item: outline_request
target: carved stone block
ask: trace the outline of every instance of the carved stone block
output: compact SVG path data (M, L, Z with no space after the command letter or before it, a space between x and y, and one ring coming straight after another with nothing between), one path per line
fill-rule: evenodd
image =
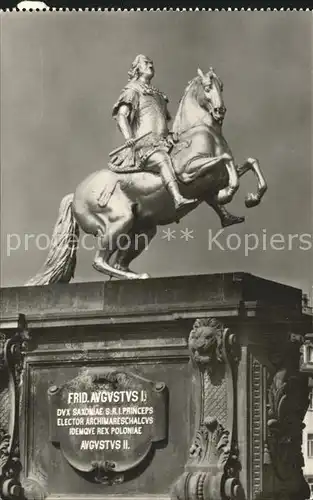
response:
M193 498L199 500L219 500L223 498L238 498L243 495L239 479L240 463L235 432L236 420L236 364L238 360L238 349L235 336L216 319L197 319L189 336L189 347L195 372L196 410L196 429L184 474L179 478L172 491L172 499L176 500Z

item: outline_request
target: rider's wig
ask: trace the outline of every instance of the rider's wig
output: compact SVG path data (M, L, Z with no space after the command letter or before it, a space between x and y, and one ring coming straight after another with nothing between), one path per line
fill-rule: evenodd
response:
M142 54L138 54L131 65L130 69L128 72L128 79L129 81L138 79L140 75L139 72L139 68L140 60L147 57Z

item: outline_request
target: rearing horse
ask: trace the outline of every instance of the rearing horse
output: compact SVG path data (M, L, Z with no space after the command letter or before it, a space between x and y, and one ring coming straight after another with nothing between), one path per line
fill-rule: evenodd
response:
M154 152L147 161L147 165L144 171L129 173L119 173L103 169L88 176L77 188L75 193L64 197L60 206L59 217L54 230L48 256L42 271L26 284L31 285L40 285L55 282L68 282L73 276L76 263L76 244L80 228L98 238L100 244L93 263L94 268L111 277L131 279L148 277L147 273L137 274L129 269L130 264L146 247L156 233L158 225L167 225L179 220L202 202L206 202L221 217L226 212L223 205L232 199L239 186L238 178L250 170L256 174L258 186L256 194L249 193L244 204L249 207L258 205L267 187L257 160L249 157L242 166L236 166L233 155L222 133L222 125L226 110L222 97L223 85L212 68L205 75L200 69L197 76L189 82L180 103L173 125L173 132L178 140L171 153L174 168L180 184L180 192L187 198L198 199L195 204L186 206L177 213L171 196L159 176L149 170L158 159L158 152Z

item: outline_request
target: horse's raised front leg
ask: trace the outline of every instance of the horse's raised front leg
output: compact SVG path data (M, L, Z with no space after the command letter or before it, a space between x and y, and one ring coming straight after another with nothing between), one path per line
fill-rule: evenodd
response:
M212 167L216 167L218 164L230 159L230 155L226 153L219 156L212 157L207 154L200 154L190 159L187 163L185 167L185 171L179 174L179 178L182 182L186 184L192 182L197 178L205 175ZM237 176L236 169L234 175Z
M249 171L253 171L256 177L257 177L258 185L257 193L248 193L245 200L245 204L247 208L250 208L258 205L267 189L267 184L260 168L258 160L252 158L248 158L245 163L237 168L237 172L239 177L243 176L243 175Z
M222 155L215 157L211 157L204 155L196 156L190 160L186 167L186 170L180 176L180 180L184 183L188 183L205 174L212 168L219 164L224 163L229 175L229 182L228 186L220 190L217 196L217 202L220 204L225 204L230 202L237 191L239 187L239 178L232 156L227 153L223 153Z
M217 202L222 205L229 203L233 198L234 195L237 191L239 187L239 178L233 158L230 155L226 154L225 160L225 165L228 172L229 178L229 183L227 187L220 190L217 195Z

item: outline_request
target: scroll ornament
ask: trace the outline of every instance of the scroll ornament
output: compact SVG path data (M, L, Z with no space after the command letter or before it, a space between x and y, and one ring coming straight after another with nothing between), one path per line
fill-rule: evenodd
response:
M24 315L20 314L18 320L18 325L16 333L10 338L2 334L0 342L0 371L1 379L0 396L4 403L2 410L0 425L0 497L4 499L12 499L21 497L23 490L19 477L21 470L19 443L19 418L20 396L20 386L22 378L23 364L24 355L27 349L27 345L30 338L27 328L26 319Z

